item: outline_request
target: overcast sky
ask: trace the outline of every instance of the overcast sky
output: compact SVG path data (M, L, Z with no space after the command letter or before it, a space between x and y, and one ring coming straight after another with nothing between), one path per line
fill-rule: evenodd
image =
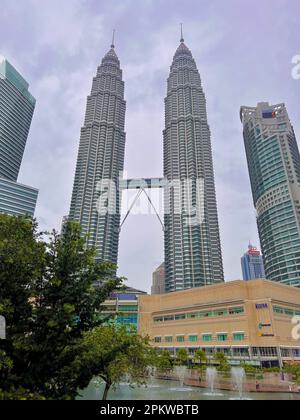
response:
M36 214L42 228L60 228L61 220L69 211L80 133L83 122L87 96L90 92L92 79L103 56L110 47L112 29L117 29L116 48L124 72L127 105L126 124L127 139L125 165L129 177L162 176L162 131L164 127L164 100L169 69L180 38L179 23L183 22L186 43L192 51L198 65L207 99L209 123L211 127L219 214L226 281L241 278L240 257L245 251L250 239L254 245L259 245L253 204L243 142L239 111L241 105L255 106L257 102L286 103L296 132L300 136L299 101L300 81L292 78L292 57L300 54L299 30L300 0L63 0L0 0L0 51L22 74L29 81L31 93L38 99L19 180L40 190ZM133 216L124 224L120 244L120 273L128 277L128 283L135 287L150 291L152 271L163 261L163 232L155 216Z

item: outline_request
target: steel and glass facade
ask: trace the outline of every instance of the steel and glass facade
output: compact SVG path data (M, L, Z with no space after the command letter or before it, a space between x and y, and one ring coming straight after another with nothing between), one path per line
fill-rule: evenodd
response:
M35 107L35 100L29 91L29 85L11 64L4 58L0 56L0 176L13 181L17 181L27 139Z
M300 156L294 131L284 104L271 106L267 103L260 103L255 107L241 107L241 118L244 128L244 138L254 202L257 213L257 220L264 262L266 277L271 280L292 286L300 287Z
M202 87L199 73L191 52L182 39L174 57L168 82L168 89L165 104L164 157L164 177L172 184L181 183L179 188L168 188L165 193L165 251L166 291L169 292L219 283L224 281L215 187L210 128L207 121L206 100Z
M35 209L39 190L17 183L19 173L30 127L35 107L36 101L29 91L29 85L19 73L5 58L0 56L0 213L5 213L14 216L25 215L33 217Z
M0 177L0 213L4 213L9 215L14 216L26 215L32 217L34 216L35 209L38 196L38 190Z
M119 178L124 166L125 140L125 121L126 103L124 99L124 84L119 60L113 45L110 51L105 55L93 81L91 94L88 98L85 120L81 133L78 158L70 212L70 219L80 222L84 234L88 236L87 243L88 247L95 247L97 251L97 259L117 263L119 238L121 197L118 185ZM99 211L101 192L107 192L109 212Z
M138 328L139 318L139 308L138 301L140 297L147 294L146 292L140 291L129 287L125 290L121 292L119 291L112 293L108 299L104 303L104 304L101 316L105 318L109 317L109 321L124 326Z

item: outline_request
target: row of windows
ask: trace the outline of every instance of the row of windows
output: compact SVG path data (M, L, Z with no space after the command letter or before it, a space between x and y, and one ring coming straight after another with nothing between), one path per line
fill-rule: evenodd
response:
M291 317L296 316L300 316L300 310L294 310L289 308L285 308L277 306L274 306L273 309L274 313L277 314L291 316Z
M157 323L162 322L179 321L189 319L199 319L211 317L218 317L232 315L239 315L244 314L245 310L244 311L244 307L234 307L230 308L224 308L213 311L205 311L189 313L175 314L163 316L154 317L154 322Z
M216 335L216 340L219 342L225 342L229 340L230 336L228 333L222 333ZM235 341L240 342L245 340L245 333L240 332L242 333L233 333L232 335L233 341ZM207 343L210 342L214 341L214 336L211 334L203 334L202 337L202 341ZM195 343L199 341L200 341L200 339L198 335L189 335L187 340L191 343ZM184 343L186 340L186 336L184 335L177 335L175 341L178 343ZM174 337L172 336L165 336L164 339L165 343L173 343L174 341ZM159 336L154 338L154 342L158 344L163 342L163 338Z

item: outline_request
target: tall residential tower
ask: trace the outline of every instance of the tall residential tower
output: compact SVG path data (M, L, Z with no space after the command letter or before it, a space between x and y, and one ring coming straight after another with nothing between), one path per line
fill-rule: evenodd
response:
M224 281L216 198L210 130L207 119L206 102L199 73L191 52L185 44L183 37L174 57L168 82L168 89L165 104L164 161L164 176L173 187L167 189L165 195L165 253L166 291L169 292L219 283Z
M257 212L257 220L267 279L282 283L287 285L300 287L300 156L294 131L284 104L280 104L272 106L267 103L260 103L255 107L241 107L241 119L244 129L244 139L252 188L254 204Z
M125 118L126 104L124 100L124 84L119 60L116 54L114 44L102 60L102 64L98 68L96 76L93 80L91 93L87 100L87 106L85 120L81 133L77 165L70 212L70 219L80 223L84 234L88 235L88 246L96 247L98 259L117 263L118 253L120 218L120 191L116 188L114 192L113 182L117 187L120 174L123 170L125 146ZM100 194L106 190L110 191L107 195L114 201L107 204L110 209L108 213L102 212L100 206Z

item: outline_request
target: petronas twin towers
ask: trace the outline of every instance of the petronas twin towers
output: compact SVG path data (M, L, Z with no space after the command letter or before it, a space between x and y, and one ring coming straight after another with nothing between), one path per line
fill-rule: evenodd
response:
M199 73L191 52L186 46L183 37L174 57L168 82L168 90L165 104L164 158L165 218L164 222L165 241L166 292L169 292L223 282L224 280L216 199L210 131L207 120L206 103ZM91 94L88 98L85 122L81 132L79 151L69 219L80 222L84 234L88 236L88 246L96 246L98 259L117 263L120 228L120 218L121 198L120 177L124 169L125 141L125 118L126 104L124 100L124 84L119 60L112 44L110 51L105 55L94 79Z
M118 257L118 252L120 217L120 192L115 188L116 200L115 211L102 214L99 210L100 185L101 181L114 182L117 186L119 177L124 167L125 143L125 120L126 104L124 100L124 84L119 60L112 45L110 51L105 55L93 81L91 94L88 98L85 120L81 133L78 158L69 219L80 222L83 234L88 236L88 246L96 246L98 259L117 263Z

